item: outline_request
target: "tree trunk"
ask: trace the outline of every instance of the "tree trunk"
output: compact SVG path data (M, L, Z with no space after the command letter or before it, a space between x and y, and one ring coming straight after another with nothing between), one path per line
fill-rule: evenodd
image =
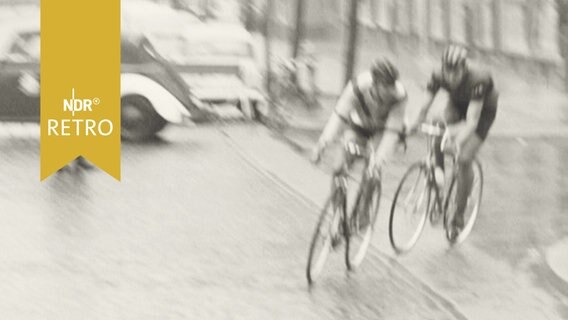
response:
M358 30L358 0L351 0L350 2L348 39L346 56L345 65L345 79L344 83L348 83L353 76L356 59L356 53Z
M245 27L249 32L254 30L254 21L253 0L244 0L240 3L241 9L241 20L242 22Z
M298 56L301 42L304 36L305 28L304 21L304 17L305 7L306 3L305 0L296 0L296 15L295 28L293 36L292 51L292 56L295 60Z
M425 5L425 10L426 14L425 21L425 30L422 34L421 45L423 52L428 53L430 50L430 43L432 31L432 5L433 5L431 0L425 0L426 4Z
M452 9L451 0L444 0L443 5L443 11L444 11L443 15L445 16L444 25L444 35L446 42L451 43L452 41L452 18L451 20L452 13Z
M466 42L470 47L475 48L477 44L476 40L475 25L475 17L474 4L469 3L465 5L465 34Z
M500 0L493 0L493 4L492 9L493 9L492 24L493 40L493 44L494 50L498 52L502 50L502 36L501 32L502 26L502 9Z
M266 87L266 91L269 97L269 101L272 101L271 83L272 79L271 62L271 24L274 8L274 0L267 0L266 7L265 16L265 20L263 26L263 33L265 41L265 63L266 81L265 85Z
M565 70L564 69L565 90L568 91L568 0L556 0L556 2L558 13L558 38L560 49L561 54L563 58Z

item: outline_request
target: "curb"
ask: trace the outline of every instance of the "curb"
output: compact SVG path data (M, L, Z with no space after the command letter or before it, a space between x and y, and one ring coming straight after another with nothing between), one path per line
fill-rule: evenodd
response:
M554 276L556 281L553 282L553 285L563 292L564 294L568 295L568 238L565 238L547 249L545 259L547 265L551 272Z

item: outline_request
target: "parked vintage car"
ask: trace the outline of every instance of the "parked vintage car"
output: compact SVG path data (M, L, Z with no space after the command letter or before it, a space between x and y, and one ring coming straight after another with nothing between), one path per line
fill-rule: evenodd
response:
M123 33L121 43L121 134L124 139L139 140L148 138L156 134L168 123L180 123L187 119L199 119L202 113L198 107L200 102L193 97L187 84L172 67L156 50L148 38L138 33ZM40 53L39 12L35 11L28 14L21 14L11 19L0 21L0 121L35 122L39 121L40 113L39 83L40 75Z
M183 31L163 36L155 40L159 43L158 48L169 48L161 53L181 76L188 86L192 88L192 92L200 101L217 105L235 105L247 116L253 118L258 108L265 105L265 99L262 87L262 78L260 68L261 63L257 43L251 34L240 25L229 23L208 22L199 24L192 24L186 27Z

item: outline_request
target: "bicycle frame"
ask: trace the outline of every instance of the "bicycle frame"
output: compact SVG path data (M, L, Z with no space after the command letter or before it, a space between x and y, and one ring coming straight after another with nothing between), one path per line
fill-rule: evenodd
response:
M423 130L427 135L427 155L423 167L427 175L428 186L429 190L434 190L435 197L434 200L434 206L429 209L428 214L429 215L433 214L433 210L437 207L440 213L444 216L446 216L447 205L445 205L447 200L447 191L440 189L435 179L435 170L436 166L435 161L435 138L443 135L443 127L436 125L424 125L423 126ZM457 176L457 162L456 160L457 154L452 154L452 169L450 182L450 186L445 190L450 190ZM428 128L424 129L425 126Z
M348 185L349 172L354 163L358 160L363 159L364 161L364 165L362 178L360 182L359 193L361 193L361 188L366 187L369 182L378 184L379 190L381 185L380 170L375 167L370 165L374 163L375 149L368 141L366 146L364 147L358 144L349 142L344 145L344 151L346 154L346 160L343 164L340 174L334 176L332 185L333 203L334 206L344 206L345 210L345 216L343 219L348 219L358 212L358 206L351 208L348 213L347 206Z
M368 141L364 151L361 146L352 142L344 144L344 150L347 158L342 167L341 173L334 177L334 188L340 188L345 191L347 190L347 181L351 167L357 160L364 159L364 168L363 177L361 181L362 182L369 178L380 180L380 169L370 165L374 163L375 149Z

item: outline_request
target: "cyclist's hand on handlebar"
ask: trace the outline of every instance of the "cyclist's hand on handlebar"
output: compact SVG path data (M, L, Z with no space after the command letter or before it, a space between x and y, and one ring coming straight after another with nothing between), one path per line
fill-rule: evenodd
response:
M403 127L404 131L408 137L417 133L420 126L423 122L421 121L415 121L411 122L408 120L404 120Z
M317 164L321 161L321 158L325 150L326 146L326 144L321 142L318 142L316 146L313 148L311 158L312 163Z
M405 125L404 130L405 128L406 134L407 136L416 134L417 131L419 126L415 124L411 124L413 125Z
M443 152L451 152L457 154L459 153L459 145L457 144L455 139L453 135L449 129L446 129L444 135L443 135L440 147Z

